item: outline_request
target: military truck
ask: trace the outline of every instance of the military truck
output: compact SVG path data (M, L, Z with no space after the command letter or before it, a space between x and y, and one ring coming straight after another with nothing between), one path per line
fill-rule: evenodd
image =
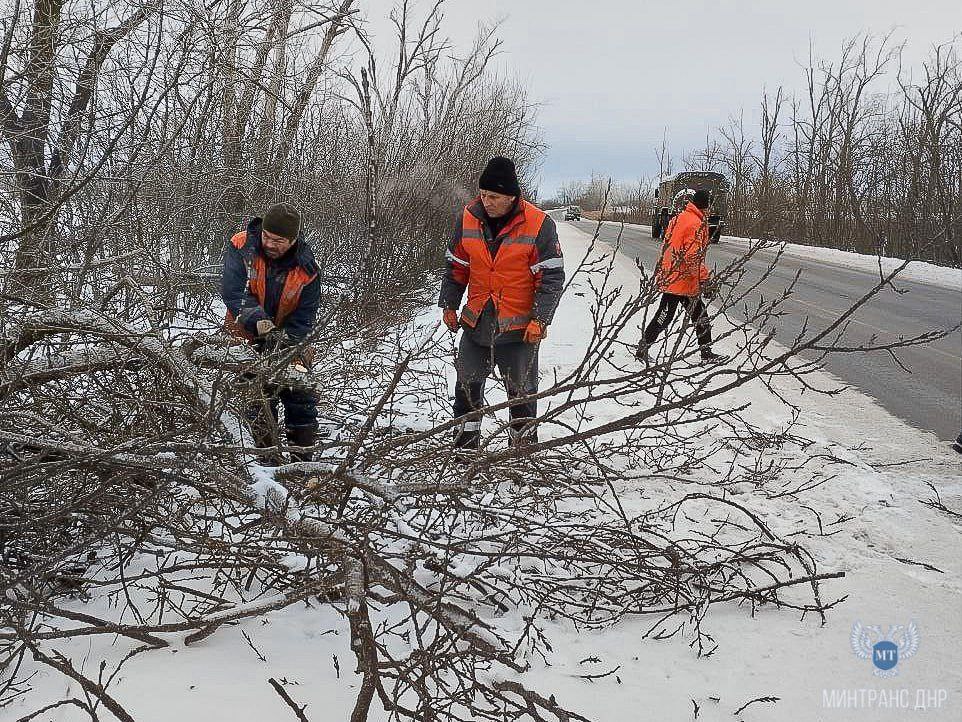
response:
M712 203L709 209L707 218L710 243L717 243L725 227L725 223L730 185L724 174L707 171L690 171L676 174L662 181L655 191L655 199L651 223L652 238L661 238L672 216L681 210L672 207L672 201L679 192L686 189L695 190L703 189L709 191L712 197Z

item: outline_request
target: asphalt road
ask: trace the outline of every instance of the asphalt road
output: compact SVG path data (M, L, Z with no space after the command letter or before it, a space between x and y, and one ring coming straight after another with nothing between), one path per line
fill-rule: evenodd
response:
M925 345L900 350L897 355L909 371L902 370L886 352L833 354L826 359L825 368L843 381L874 398L891 413L924 430L935 432L944 441L954 440L962 425L962 331L957 330L943 339ZM778 321L777 339L790 344L807 318L809 331L825 328L878 281L878 274L784 254L769 277L763 280L755 293L770 298L782 292L800 270L801 275L785 308L789 312ZM917 335L923 331L952 328L962 321L962 293L940 286L902 280L897 284L902 293L886 288L857 312L846 339L856 342L868 340L873 334L881 341ZM630 258L638 258L647 269L653 268L660 250L660 241L651 238L649 227L602 225L599 238L613 245L621 234L620 250ZM722 267L743 253L743 242L723 240L709 249L707 264ZM748 262L746 284L761 277L775 255L764 251ZM579 229L593 235L598 225L593 221L572 222ZM724 342L717 349L725 353ZM728 311L737 317L738 309Z

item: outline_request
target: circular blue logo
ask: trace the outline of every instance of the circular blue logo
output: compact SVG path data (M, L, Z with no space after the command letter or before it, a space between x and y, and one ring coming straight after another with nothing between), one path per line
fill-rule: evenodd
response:
M873 646L872 662L879 669L885 671L892 669L898 664L898 646L891 641L880 641Z

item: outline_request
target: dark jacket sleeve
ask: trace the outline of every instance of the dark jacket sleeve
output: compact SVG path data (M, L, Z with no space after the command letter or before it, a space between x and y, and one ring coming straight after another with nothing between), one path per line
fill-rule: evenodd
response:
M458 309L468 282L470 262L469 256L462 243L463 224L458 220L446 251L446 268L439 297L438 306L444 308Z
M222 279L221 296L227 308L234 316L236 321L250 334L256 335L256 325L258 321L268 318L267 314L253 295L249 292L247 266L241 253L232 243L228 242L225 247Z
M299 341L304 339L314 328L320 300L320 277L316 277L303 288L297 308L284 320L283 328L290 337Z
M536 251L535 263L530 267L536 278L536 289L532 316L546 325L551 323L564 288L565 277L562 252L554 220L547 216L537 236L535 247Z

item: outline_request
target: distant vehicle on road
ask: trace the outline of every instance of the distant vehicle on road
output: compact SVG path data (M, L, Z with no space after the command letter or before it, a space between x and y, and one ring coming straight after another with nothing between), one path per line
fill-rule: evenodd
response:
M574 220L581 220L581 210L579 206L570 206L565 209L564 219L565 221Z
M688 188L692 191L704 189L712 194L712 204L707 218L710 242L714 243L718 241L725 226L730 185L726 177L721 173L706 171L690 171L676 174L662 181L655 191L655 199L651 224L653 238L661 238L672 216L681 210L672 207L672 200Z

